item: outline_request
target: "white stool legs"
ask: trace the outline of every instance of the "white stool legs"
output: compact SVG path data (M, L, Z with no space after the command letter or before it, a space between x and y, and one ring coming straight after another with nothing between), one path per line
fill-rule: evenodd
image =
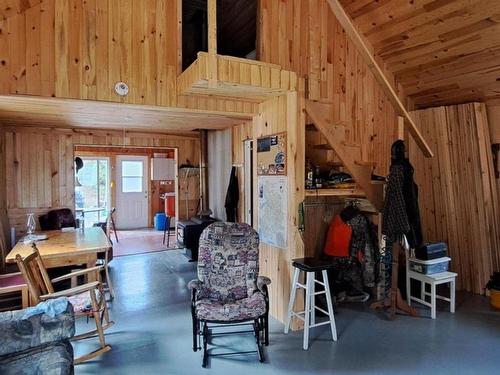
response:
M450 283L450 311L451 313L455 313L455 279L453 279Z
M332 299L330 292L329 283L326 269L322 271L323 281L325 285L328 312L332 337L333 341L337 341L337 336L336 325L335 321L334 314Z
M295 302L296 294L298 286L298 279L300 274L300 270L297 268L295 268L292 282L292 286L287 315L287 321L285 325L284 333L287 334L289 331L289 329L293 313L293 307Z
M287 320L284 330L285 334L289 332L292 317L296 317L304 321L303 349L307 351L309 343L309 329L319 326L329 324L331 331L333 341L337 341L337 335L332 300L329 287L327 271L322 269L322 274L323 282L316 280L314 272L306 272L306 281L305 285L298 282L300 272L299 268L295 268L293 277L292 286L287 316ZM302 312L293 312L298 287L305 290L305 310ZM320 308L315 305L315 295L325 294L327 303L327 311ZM327 321L316 323L315 314L316 310L320 311L329 317ZM324 289L318 292L315 291L315 283L322 285Z

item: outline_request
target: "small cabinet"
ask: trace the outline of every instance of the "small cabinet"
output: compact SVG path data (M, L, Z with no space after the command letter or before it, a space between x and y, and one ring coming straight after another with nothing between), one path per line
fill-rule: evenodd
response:
M151 180L156 181L170 181L175 180L176 173L175 172L175 160L167 158L151 158Z

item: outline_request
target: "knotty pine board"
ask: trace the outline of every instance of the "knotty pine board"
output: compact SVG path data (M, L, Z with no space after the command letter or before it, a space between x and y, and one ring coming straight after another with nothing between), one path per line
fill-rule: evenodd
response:
M261 37L259 54L262 61L280 65L284 69L296 72L299 76L308 78L308 99L333 103L331 117L334 123L346 123L345 143L361 146L361 161L376 162L375 172L382 175L387 175L390 157L390 147L397 135L397 117L392 106L367 66L349 39L331 11L326 1L293 0L285 1L262 0L260 7L260 28L259 33Z
M419 200L425 241L444 241L448 243L449 253L452 259L451 268L458 273L458 288L477 293L483 293L483 289L492 272L500 268L500 214L497 184L494 174L485 105L477 103L433 108L412 112L416 122L436 152L436 156L431 159L424 158L413 143L410 143L410 159L415 168L415 179L419 187Z
M171 147L177 149L179 164L190 162L195 165L199 165L199 139L193 136L185 137L177 135L156 134L113 131L107 131L75 129L36 129L24 127L5 127L5 186L0 189L0 193L5 188L7 208L10 226L14 226L19 233L24 233L26 213L35 212L37 216L52 209L66 207L74 208L74 183L73 158L75 145L92 145L158 147ZM195 213L198 200L197 193L189 193L189 215ZM186 211L184 201L180 199L178 210L181 220ZM184 185L179 181L179 197L185 197Z

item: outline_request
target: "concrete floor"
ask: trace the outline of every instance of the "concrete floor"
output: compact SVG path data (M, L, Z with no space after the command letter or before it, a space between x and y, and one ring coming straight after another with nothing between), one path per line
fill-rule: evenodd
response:
M112 261L113 278L116 291L116 299L111 305L111 316L117 324L107 331L107 342L113 346L112 351L92 361L76 366L76 374L169 374L260 374L264 375L327 374L500 374L500 313L492 310L484 297L461 294L457 295L457 311L455 315L448 313L444 304L438 311L438 317L434 321L428 318L428 310L420 310L427 317L415 318L400 316L392 322L370 311L367 306L358 304L341 305L335 310L339 339L336 343L331 341L328 327L318 327L312 331L309 351L302 350L302 331L283 335L283 326L274 320L271 325L270 345L266 350L266 363L260 364L254 355L210 359L209 369L201 369L201 353L191 350L191 324L187 283L195 277L195 263L189 263L179 250L170 251L117 258ZM242 350L252 346L253 340L250 336L229 338L223 345L233 344ZM75 350L78 355L97 347L97 339L89 339L75 343ZM81 319L76 329L81 331L94 324Z

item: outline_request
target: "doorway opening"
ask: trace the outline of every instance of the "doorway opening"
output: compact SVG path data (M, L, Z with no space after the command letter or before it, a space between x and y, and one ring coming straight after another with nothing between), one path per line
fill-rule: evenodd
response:
M243 217L245 222L250 225L253 226L253 164L253 140L245 140L244 143L244 213Z
M177 149L172 148L152 147L75 145L74 156L82 159L83 166L75 171L75 212L78 218L84 221L85 227L100 226L107 222L108 216L113 211L114 226L110 226L111 232L115 231L118 237L117 242L113 232L110 237L113 244L114 256L128 255L160 251L176 248L175 227L179 213L177 166ZM167 229L164 242L164 228Z

